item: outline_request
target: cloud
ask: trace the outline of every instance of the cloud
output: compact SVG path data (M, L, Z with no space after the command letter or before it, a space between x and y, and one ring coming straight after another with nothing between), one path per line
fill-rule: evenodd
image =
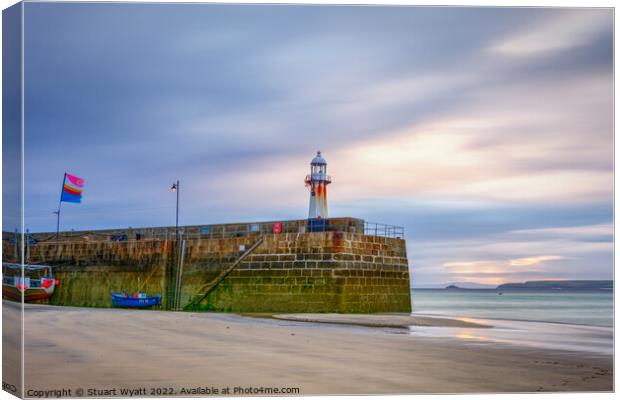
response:
M493 273L503 273L520 272L509 267L514 267L535 266L548 261L561 260L565 259L565 257L554 255L542 255L540 256L531 256L508 260L494 260L472 261L452 261L444 263L443 266L458 274L470 274Z
M510 266L518 266L516 267L525 266L530 266L534 265L539 264L546 261L561 260L566 258L561 256L548 255L543 256L537 256L514 259L509 262Z
M328 196L331 216L347 215L404 226L414 279L418 282L455 281L455 269L445 263L480 261L466 279L511 279L527 275L506 275L500 268L512 268L514 274L530 273L539 277L609 277L612 273L612 232L601 227L612 224L613 166L613 29L610 10L518 8L367 7L321 6L27 3L26 33L26 225L31 231L54 230L60 176L70 170L87 179L84 204L67 206L62 223L65 230L173 224L174 197L167 191L172 180L181 179L181 223L194 224L306 217L308 194L302 182L316 149L324 151L333 180ZM563 257L556 260L535 258L543 256Z
M589 9L576 11L560 10L557 18L550 18L535 26L528 27L522 32L518 32L491 47L491 51L508 56L530 56L546 52L564 50L586 44L594 37L606 31L613 23L611 16L606 10Z
M610 125L599 126L600 121L611 118L605 107L611 105L612 97L607 89L609 77L599 76L576 81L567 90L554 83L541 84L538 88L516 89L502 110L491 101L507 96L493 89L478 109L412 125L359 143L335 155L350 167L343 176L347 182L353 182L351 196L358 196L363 189L362 180L374 180L378 193L400 196L431 196L447 198L514 201L549 201L569 202L610 198L612 191L612 153L607 145L611 139ZM583 109L602 117L585 125ZM542 91L547 98L543 101L531 99L533 92ZM567 109L576 110L574 115L566 115ZM584 135L588 135L592 141L583 142ZM579 103L566 99L580 98Z
M552 269L548 263L551 261L566 260L566 257L555 255L542 255L538 256L531 256L514 259L480 260L474 261L452 261L442 264L449 272L449 277L454 281L473 282L487 284L499 284L509 281L522 281L536 279L543 277L556 276L561 276Z
M614 233L613 224L609 223L605 223L601 224L597 224L580 226L552 227L531 229L515 230L510 233L516 235L531 236L545 238L570 238L579 239L587 241L591 241L602 240L611 241Z

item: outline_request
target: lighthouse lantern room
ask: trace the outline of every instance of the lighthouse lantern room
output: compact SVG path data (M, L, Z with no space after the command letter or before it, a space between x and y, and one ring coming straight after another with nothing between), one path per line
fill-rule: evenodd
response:
M305 181L306 186L310 189L309 219L321 219L328 218L327 197L327 185L331 183L331 177L327 175L327 162L322 156L320 151L317 151L317 154L311 162L311 174L306 176Z

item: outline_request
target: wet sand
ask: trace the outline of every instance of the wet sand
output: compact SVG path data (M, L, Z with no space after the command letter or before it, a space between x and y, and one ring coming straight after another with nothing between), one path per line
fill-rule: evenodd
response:
M583 352L548 350L531 347L498 346L492 343L473 345L453 339L415 336L405 329L352 326L264 319L225 314L78 308L26 305L26 355L26 390L46 390L62 388L110 390L124 388L146 388L149 396L151 388L171 388L176 395L189 395L179 391L183 388L210 387L299 388L299 394L382 394L565 391L612 391L612 355ZM18 318L19 307L4 307L5 323Z
M336 324L353 325L382 328L408 328L412 326L443 327L468 328L491 328L493 325L473 322L460 319L412 315L408 314L276 314L271 317L276 319L292 321Z

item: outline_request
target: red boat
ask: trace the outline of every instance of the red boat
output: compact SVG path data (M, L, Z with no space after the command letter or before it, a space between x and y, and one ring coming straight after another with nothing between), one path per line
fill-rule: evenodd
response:
M24 302L47 302L52 296L56 286L59 282L54 278L51 266L45 265L31 265L27 264L23 265L23 278L22 275L22 264L6 263L3 262L3 283L2 292L3 298L21 302L23 296Z

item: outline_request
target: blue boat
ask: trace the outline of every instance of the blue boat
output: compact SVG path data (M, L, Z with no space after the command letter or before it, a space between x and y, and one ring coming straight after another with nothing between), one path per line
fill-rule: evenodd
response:
M141 293L130 293L112 292L112 302L113 306L117 307L134 308L144 308L156 306L161 306L162 294L151 296Z

